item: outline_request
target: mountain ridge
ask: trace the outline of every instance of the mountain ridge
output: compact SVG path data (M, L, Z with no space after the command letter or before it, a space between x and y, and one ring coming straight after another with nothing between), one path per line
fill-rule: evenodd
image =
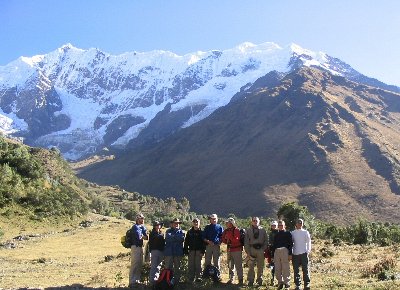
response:
M0 128L3 133L23 138L27 144L34 146L59 148L65 157L71 160L83 158L97 153L105 147L117 149L158 142L164 138L207 117L218 108L229 103L233 95L260 77L273 70L285 74L300 66L319 66L337 74L342 74L350 78L357 78L362 82L373 82L377 85L392 90L398 89L362 75L346 64L321 52L312 52L294 44L283 48L273 43L265 43L257 45L250 43L243 43L234 48L222 51L215 50L204 52L191 53L179 56L171 52L162 51L142 52L129 52L116 56L105 53L97 49L82 50L68 44L48 54L29 58L23 57L0 68ZM153 123L168 124L164 126L152 126Z
M233 212L240 215L271 215L283 202L296 201L306 206L319 218L328 220L333 218L343 223L355 221L360 218L389 221L399 217L398 208L400 204L399 179L400 166L397 152L400 148L398 106L400 102L399 94L357 83L315 67L302 67L284 76L277 85L263 86L262 82L275 84L280 75L272 72L236 96L231 103L218 109L207 118L151 146L137 147L111 161L96 165L80 173L83 178L102 183L118 184L122 187L160 196L173 195L177 197L186 196L190 201L193 209L197 211L216 211L226 214Z

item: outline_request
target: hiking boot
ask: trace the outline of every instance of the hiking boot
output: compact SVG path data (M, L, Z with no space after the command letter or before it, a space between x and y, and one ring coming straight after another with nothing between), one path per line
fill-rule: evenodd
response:
M300 290L300 286L296 286L294 290Z
M284 287L285 289L289 289L290 287L290 285L289 284L285 284Z
M251 281L248 281L248 286L253 286L253 283L255 282Z
M239 279L239 281L237 285L240 287L243 286L243 279Z
M263 279L257 279L257 282L258 286L262 286L263 281L261 280Z
M282 284L278 284L277 290L279 290L283 289L284 285Z
M230 279L225 283L228 284L232 284L232 280Z

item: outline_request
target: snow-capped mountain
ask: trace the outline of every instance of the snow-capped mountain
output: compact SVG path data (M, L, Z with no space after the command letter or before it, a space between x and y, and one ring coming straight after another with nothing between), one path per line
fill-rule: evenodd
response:
M256 44L244 43L234 48L222 51L196 52L180 56L168 51L130 52L119 55L111 55L95 49L83 50L68 44L48 54L31 57L22 57L4 66L0 66L0 131L8 135L23 137L27 144L44 147L58 147L66 158L73 160L93 154L105 147L121 148L158 141L182 128L187 127L207 117L218 108L229 103L233 96L269 72L276 71L285 74L300 66L317 66L349 79L396 91L400 88L386 85L376 80L363 76L345 63L324 53L307 50L293 44L286 47L281 47L273 43Z

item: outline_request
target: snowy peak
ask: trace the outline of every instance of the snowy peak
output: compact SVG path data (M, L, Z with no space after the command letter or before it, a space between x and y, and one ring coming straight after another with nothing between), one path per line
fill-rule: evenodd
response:
M83 50L67 44L47 54L30 57L22 57L0 68L0 114L5 122L0 122L0 130L6 134L23 137L29 145L49 147L56 146L70 159L76 159L92 154L105 147L121 148L156 142L207 117L219 107L227 105L233 96L245 86L251 84L271 71L275 71L285 74L301 66L317 66L353 80L367 82L372 80L360 74L345 63L322 52L314 52L293 44L283 48L271 41L256 45L247 41L233 48L225 50L199 51L181 56L168 51L157 50L148 52L128 52L118 55L111 55L94 48Z

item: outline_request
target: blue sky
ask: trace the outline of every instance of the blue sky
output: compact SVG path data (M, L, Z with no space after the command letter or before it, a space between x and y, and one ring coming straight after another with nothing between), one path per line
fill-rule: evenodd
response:
M256 44L271 41L283 46L294 43L311 50L325 52L346 62L361 72L390 84L400 85L400 0L337 0L333 1L309 0L252 0L248 1L230 0L101 0L0 0L0 65L4 65L20 56L30 56L47 53L67 43L71 43L76 47L86 49L94 47L112 54L118 54L129 51L169 50L180 55L200 50L205 51L214 49L221 50L231 48L247 40Z

